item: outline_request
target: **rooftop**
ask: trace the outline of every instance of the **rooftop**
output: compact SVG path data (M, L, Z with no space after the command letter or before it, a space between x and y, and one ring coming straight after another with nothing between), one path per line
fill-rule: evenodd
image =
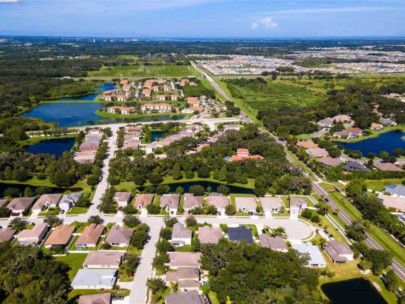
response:
M261 234L259 237L260 241L260 245L263 247L268 248L275 250L287 250L287 247L283 238L279 236L275 237L271 237L265 234Z
M104 294L84 295L80 296L78 302L78 304L110 304L112 299L112 297L111 293L104 293Z
M129 244L130 241L134 230L123 228L117 225L112 227L106 237L105 242L111 244Z
M172 235L172 239L180 238L184 238L191 239L192 235L192 231L186 229L184 225L180 223L177 223L173 225Z
M219 240L223 237L222 230L219 228L215 228L208 226L198 227L198 237L201 244L218 244Z
M229 240L234 241L245 241L249 244L253 244L253 240L252 233L249 229L244 226L240 226L238 227L229 227L228 230L228 234Z
M169 252L170 263L170 267L200 267L200 263L201 253L185 252Z
M104 225L99 224L99 225L93 223L89 226L85 227L82 233L79 237L76 243L78 245L86 245L97 244L105 228Z
M201 295L196 291L184 291L186 292L172 293L165 297L165 304L208 304L210 303L205 297Z
M87 256L84 262L83 263L83 267L87 267L97 265L102 265L115 266L118 268L121 264L124 254L123 252L111 251L91 251Z
M116 276L115 278L116 270L114 269L80 269L73 280L71 284L73 288L80 288L84 286L88 287L101 288L113 287L116 281Z
M5 227L5 228L0 229L0 243L6 242L12 239L13 235L15 234L15 230L9 227Z
M67 224L66 224L58 226L54 229L48 238L45 243L46 246L50 246L65 245L68 243L75 229L76 228Z

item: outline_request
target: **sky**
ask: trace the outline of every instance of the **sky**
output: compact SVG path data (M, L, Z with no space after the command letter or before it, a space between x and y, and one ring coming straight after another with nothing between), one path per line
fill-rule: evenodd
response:
M140 38L145 37L162 37L225 38L229 37L252 38L271 38L292 37L298 38L317 37L350 37L405 36L405 0L231 0L0 0L0 35L22 35L114 37Z

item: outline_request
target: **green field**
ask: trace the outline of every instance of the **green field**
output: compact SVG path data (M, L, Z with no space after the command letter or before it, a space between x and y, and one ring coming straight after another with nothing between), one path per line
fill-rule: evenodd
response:
M89 77L154 77L175 77L198 76L195 70L192 66L180 65L165 65L137 65L123 66L103 67L98 71L89 72Z
M55 260L60 261L68 265L70 268L69 273L68 271L69 279L72 281L78 271L78 270L82 268L82 265L87 255L88 254L81 254L83 253L78 254L74 253L76 254L68 254L65 256L56 257Z

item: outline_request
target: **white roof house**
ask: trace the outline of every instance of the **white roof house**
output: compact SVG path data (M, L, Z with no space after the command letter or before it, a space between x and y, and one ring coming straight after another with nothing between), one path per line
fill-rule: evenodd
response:
M181 246L184 245L190 245L191 243L192 235L192 231L188 230L184 225L180 223L176 223L173 227L172 234L172 238L171 240L172 244Z
M61 210L67 211L71 209L78 200L82 197L82 193L78 192L74 193L63 195L58 205Z
M73 280L71 285L73 289L112 289L117 280L116 275L116 269L80 269Z
M391 208L396 210L400 212L405 212L405 198L397 196L391 196L380 193L378 196L378 198L381 202L386 208Z
M299 215L303 210L307 208L307 200L303 197L291 197L290 200L290 218L293 219L298 220L298 217Z
M300 243L292 244L293 249L297 250L299 253L304 254L309 256L308 267L326 267L326 262L323 257L318 247L311 244L312 243L306 242L308 243Z
M236 209L239 211L244 212L248 212L254 214L256 213L257 204L256 203L256 199L253 197L235 197L235 201Z
M283 206L283 203L280 197L262 197L261 199L260 197L260 202L265 213L267 214L276 213L280 212Z

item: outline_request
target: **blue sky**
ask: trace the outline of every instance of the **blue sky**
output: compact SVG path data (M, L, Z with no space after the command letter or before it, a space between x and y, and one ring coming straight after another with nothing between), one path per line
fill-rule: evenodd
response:
M399 36L405 36L405 0L399 0L285 0L114 0L0 0L0 35L51 35L119 37L259 37L267 38L288 37Z

